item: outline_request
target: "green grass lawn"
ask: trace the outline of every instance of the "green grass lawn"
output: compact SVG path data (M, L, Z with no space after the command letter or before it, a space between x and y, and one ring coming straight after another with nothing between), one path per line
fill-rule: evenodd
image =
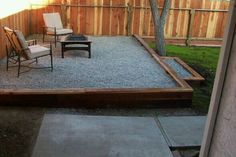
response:
M175 56L180 58L184 61L194 69L206 79L200 87L195 87L194 90L193 103L193 107L197 109L202 112L206 113L208 111L210 100L211 95L214 82L215 74L218 61L219 54L220 52L220 48L200 47L191 47L179 46L167 45L166 49L167 51L167 56ZM150 44L151 47L154 47L154 45Z

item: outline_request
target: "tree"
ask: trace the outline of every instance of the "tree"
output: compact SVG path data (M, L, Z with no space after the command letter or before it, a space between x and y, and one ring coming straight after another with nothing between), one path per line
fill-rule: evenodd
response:
M151 8L152 15L153 19L154 25L155 38L156 50L159 54L159 55L164 56L166 55L165 45L164 30L165 25L167 17L170 7L170 0L164 0L164 4L163 9L161 15L159 15L158 6L157 0L149 0Z

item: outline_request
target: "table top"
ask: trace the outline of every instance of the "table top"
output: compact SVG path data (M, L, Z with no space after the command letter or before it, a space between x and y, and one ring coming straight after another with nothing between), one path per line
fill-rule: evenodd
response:
M92 41L87 39L89 38L87 37L83 35L84 36L80 35L73 34L71 35L67 35L62 37L60 41L62 43L91 43Z

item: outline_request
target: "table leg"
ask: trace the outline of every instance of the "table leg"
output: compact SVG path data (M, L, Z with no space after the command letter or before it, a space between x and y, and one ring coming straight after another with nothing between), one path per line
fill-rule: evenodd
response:
M89 43L88 45L89 57L90 59L91 57L91 44Z
M62 56L60 57L64 58L64 47L65 47L64 43L61 43L61 49L62 55L61 53Z

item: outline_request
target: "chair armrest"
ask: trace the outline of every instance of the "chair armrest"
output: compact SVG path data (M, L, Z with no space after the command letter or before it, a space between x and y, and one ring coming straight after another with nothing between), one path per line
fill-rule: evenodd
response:
M50 44L47 44L39 45L45 47L50 48L51 51L52 47L51 41Z
M46 29L47 28L51 28L55 29L57 27L52 27L44 26L42 27Z
M35 39L30 40L26 41L28 45L28 46L35 45L37 44L37 40Z
M51 44L40 44L40 46L46 47L50 47Z
M48 29L49 28L50 28L54 30L55 33L56 31L56 27L53 27L43 26L43 32L44 34L46 30L47 33Z

